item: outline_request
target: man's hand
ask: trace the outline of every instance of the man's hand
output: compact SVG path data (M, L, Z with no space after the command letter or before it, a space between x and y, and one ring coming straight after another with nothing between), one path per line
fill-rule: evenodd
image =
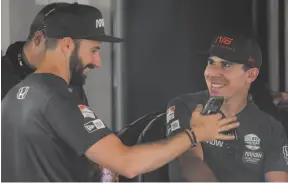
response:
M238 127L239 126L239 122L235 122L237 118L235 116L222 119L222 115L220 114L206 115L201 115L202 105L198 105L196 109L194 110L192 114L192 118L190 122L190 126L193 130L195 133L198 142L218 139L219 140L232 140L236 138L233 136L220 134L220 132L227 131Z

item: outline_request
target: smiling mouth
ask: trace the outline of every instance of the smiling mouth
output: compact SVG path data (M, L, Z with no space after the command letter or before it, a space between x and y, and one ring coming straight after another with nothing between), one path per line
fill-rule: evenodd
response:
M214 89L220 89L226 86L224 85L226 84L211 84L213 90Z
M90 70L89 68L85 68L83 71L83 74L86 75L87 75Z

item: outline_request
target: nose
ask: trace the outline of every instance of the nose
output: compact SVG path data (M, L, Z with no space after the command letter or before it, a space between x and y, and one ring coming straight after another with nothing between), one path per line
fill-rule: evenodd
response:
M219 76L223 74L223 69L222 67L217 65L212 65L214 66L207 66L205 71L205 75L208 76Z
M102 63L101 61L100 54L98 53L94 55L92 61L93 65L98 68L100 68Z

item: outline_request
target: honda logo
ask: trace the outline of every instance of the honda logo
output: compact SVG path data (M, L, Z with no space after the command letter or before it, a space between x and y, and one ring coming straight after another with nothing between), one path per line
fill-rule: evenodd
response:
M21 87L18 92L17 95L17 99L22 100L20 99L24 99L27 94L29 90L29 87L25 86L27 87Z

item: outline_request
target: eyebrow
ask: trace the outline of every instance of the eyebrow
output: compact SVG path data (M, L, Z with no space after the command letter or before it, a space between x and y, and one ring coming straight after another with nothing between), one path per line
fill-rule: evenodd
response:
M222 62L227 63L232 65L233 64L235 63L230 61L224 60L223 59L219 62ZM215 60L213 60L213 59L209 57L208 60L208 61L212 61L215 62Z
M92 50L96 50L94 49L99 50L100 50L100 46L95 46L90 49Z

